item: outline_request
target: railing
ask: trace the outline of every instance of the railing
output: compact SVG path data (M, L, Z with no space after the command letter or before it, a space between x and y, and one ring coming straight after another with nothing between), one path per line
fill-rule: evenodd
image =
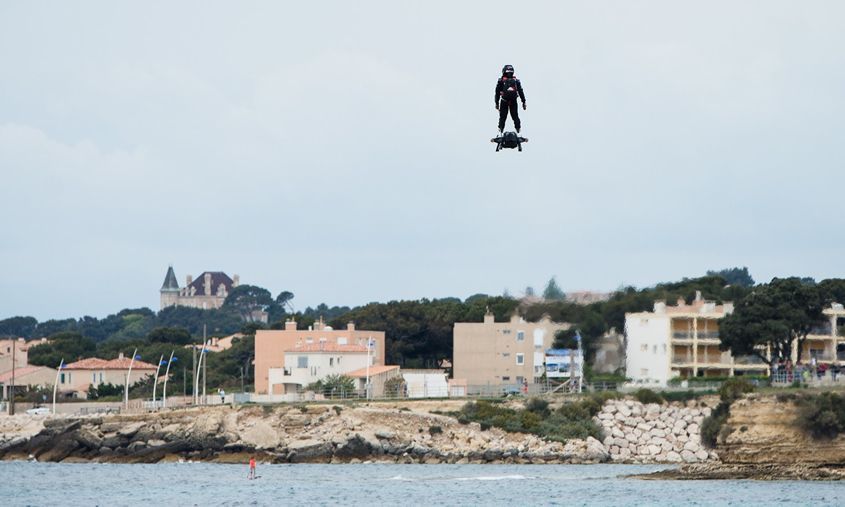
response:
M671 336L675 339L692 339L693 335L691 332L673 332Z
M719 332L717 331L710 331L706 332L699 332L698 334L698 338L701 339L719 339Z
M734 360L736 365L761 365L767 363L763 359L758 356L752 355L744 355L742 356L737 356Z
M671 364L674 365L681 365L692 364L693 360L692 356L673 356L671 360Z

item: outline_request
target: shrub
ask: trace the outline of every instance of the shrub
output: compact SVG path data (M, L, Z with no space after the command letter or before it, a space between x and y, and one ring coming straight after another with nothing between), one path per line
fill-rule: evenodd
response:
M806 396L798 399L797 403L801 410L798 420L799 426L815 438L834 438L841 432L845 431L845 397L835 393L826 392L811 396Z
M337 405L335 405L332 407L335 412L336 412L336 415L340 416L342 409L343 408Z
M536 397L528 400L525 405L525 409L530 412L537 414L543 417L547 417L550 412L548 408L549 404L547 401Z
M489 430L491 427L492 426L488 423L482 422L480 424L480 429L483 431Z
M711 390L695 392L691 390L681 391L665 392L661 393L666 402L687 402L685 401L696 399L701 396L715 394L716 391ZM704 404L700 404L700 406L705 406Z
M723 383L719 390L720 397L721 401L730 403L740 398L743 394L753 392L755 388L754 384L748 380L741 377L731 377Z
M715 448L719 434L729 415L729 410L730 404L725 402L720 402L708 417L704 418L700 429L701 435L701 440L704 445L709 448Z
M442 427L441 427L437 425L434 425L429 427L429 434L433 436L433 435L438 434L442 434L443 432Z
M658 404L662 404L664 402L664 398L658 393L646 388L641 388L634 393L634 397L641 403L646 404L654 403Z

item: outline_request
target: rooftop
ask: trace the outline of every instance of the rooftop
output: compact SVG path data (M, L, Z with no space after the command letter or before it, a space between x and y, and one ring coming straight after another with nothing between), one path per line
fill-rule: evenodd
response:
M63 369L78 370L128 370L131 360L130 358L123 357L111 360L106 360L98 358L88 358L65 365ZM133 370L155 370L156 366L136 359L132 365Z
M382 374L391 371L398 371L400 367L397 365L374 365L367 368L363 368L343 374L348 377L355 378L365 378L369 373L369 376L373 376Z

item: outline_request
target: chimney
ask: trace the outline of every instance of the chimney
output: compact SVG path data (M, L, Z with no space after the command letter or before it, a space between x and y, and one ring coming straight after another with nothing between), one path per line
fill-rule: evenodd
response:
M350 332L355 330L355 325L353 321L349 321L347 324L347 330L350 331Z
M702 295L700 290L696 290L695 293L695 302L699 302L702 301Z
M232 287L238 287L239 285L239 275L235 274L232 279L233 279Z
M186 278L186 285L191 285L193 281L193 279L192 275L187 275Z
M289 319L285 321L285 331L296 331L297 329L297 324L295 320L293 319Z
M495 317L493 313L489 310L489 306L488 306L485 313L483 322L486 324L491 324L495 322Z
M655 302L654 305L653 312L657 314L664 314L666 309L666 305L665 301L660 300Z
M205 273L204 276L204 283L203 281L204 293L207 297L208 296L212 294L212 289L211 285L212 281L212 277L211 273Z
M119 356L118 359L124 359L124 355L123 352L119 352Z

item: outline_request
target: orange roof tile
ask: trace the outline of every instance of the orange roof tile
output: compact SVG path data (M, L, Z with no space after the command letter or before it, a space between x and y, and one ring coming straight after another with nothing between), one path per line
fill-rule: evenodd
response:
M78 370L128 370L130 362L129 358L125 357L111 360L106 360L98 358L88 358L65 365L63 369ZM132 366L133 370L154 370L157 368L153 365L136 359Z
M369 367L369 375L372 376L378 375L394 370L399 370L400 367L397 365L375 365ZM368 370L366 367L343 374L346 376L353 378L364 378L367 376Z

